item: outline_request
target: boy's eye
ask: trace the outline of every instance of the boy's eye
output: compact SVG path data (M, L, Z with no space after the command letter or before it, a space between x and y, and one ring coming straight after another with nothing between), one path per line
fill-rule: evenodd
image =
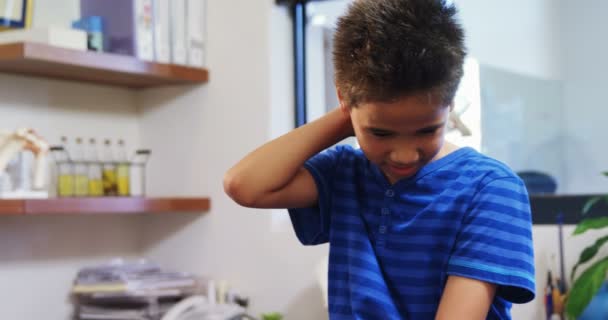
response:
M392 135L392 132L388 131L373 129L370 130L370 131L372 135L376 136L377 137L387 137Z
M418 134L423 135L431 135L436 133L439 128L438 127L434 127L432 128L426 128L418 131Z

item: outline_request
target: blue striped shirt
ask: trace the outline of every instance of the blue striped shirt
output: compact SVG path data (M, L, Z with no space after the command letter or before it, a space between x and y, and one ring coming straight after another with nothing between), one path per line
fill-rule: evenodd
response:
M461 148L425 166L415 175L391 185L377 166L369 162L361 151L348 146L339 146L314 156L305 165L314 178L319 192L318 206L310 208L289 209L290 216L298 239L306 246L330 242L328 285L330 319L404 319L421 320L434 319L448 276L454 275L481 280L498 285L497 292L486 319L510 319L511 303L524 303L533 300L535 287L530 208L527 192L523 183L507 166L470 148Z

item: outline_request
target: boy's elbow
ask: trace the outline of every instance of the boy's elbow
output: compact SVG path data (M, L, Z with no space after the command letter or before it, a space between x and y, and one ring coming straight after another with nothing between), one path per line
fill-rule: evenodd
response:
M227 195L234 201L238 204L245 207L255 207L255 201L256 197L253 195L248 193L247 189L246 184L238 175L229 171L224 175L223 184L224 190Z

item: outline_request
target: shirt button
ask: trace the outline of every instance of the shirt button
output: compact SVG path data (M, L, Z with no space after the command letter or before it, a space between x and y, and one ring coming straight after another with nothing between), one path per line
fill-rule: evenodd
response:
M390 214L390 210L387 208L382 208L381 210L381 214L383 215L387 215Z
M380 226L379 231L382 235L383 234L386 233L387 229L386 226Z
M393 197L395 195L393 190L392 189L388 189L387 191L386 189L385 195L388 197Z

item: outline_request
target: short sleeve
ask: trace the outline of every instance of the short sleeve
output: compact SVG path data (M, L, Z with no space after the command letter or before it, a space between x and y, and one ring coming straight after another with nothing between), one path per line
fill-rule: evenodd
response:
M326 150L316 155L307 161L304 166L311 174L315 182L318 192L318 202L316 206L305 208L291 208L288 210L295 233L301 243L305 245L315 245L325 243L329 241L330 214L331 200L331 186L332 176L344 152L348 151L349 147L345 146L338 146L334 148Z
M470 209L464 217L462 228L456 240L455 246L448 263L448 275L456 275L480 280L498 285L497 296L514 303L524 303L532 300L535 295L535 281L531 215L528 194L522 181L515 177L508 177L495 179L481 187L473 199Z

